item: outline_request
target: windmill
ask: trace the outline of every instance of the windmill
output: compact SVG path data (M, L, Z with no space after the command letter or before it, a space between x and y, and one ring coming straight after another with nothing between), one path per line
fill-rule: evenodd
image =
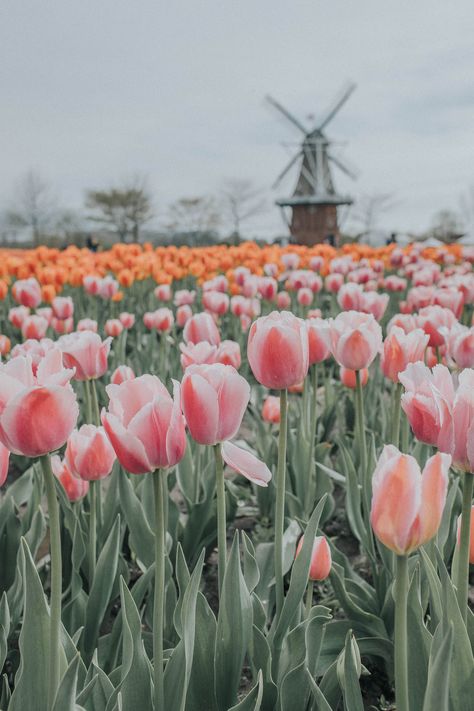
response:
M321 120L313 128L309 129L274 98L267 96L267 101L275 108L303 134L303 139L296 154L292 158L276 180L273 187L277 187L292 167L299 163L299 175L292 197L277 199L276 203L281 209L295 241L302 244L310 245L326 241L336 243L339 237L337 206L352 204L352 198L336 193L331 170L333 164L352 179L356 177L355 171L338 158L331 150L332 143L325 134L325 129L345 103L355 89L355 83L345 85ZM287 214L287 208L291 208L291 220Z

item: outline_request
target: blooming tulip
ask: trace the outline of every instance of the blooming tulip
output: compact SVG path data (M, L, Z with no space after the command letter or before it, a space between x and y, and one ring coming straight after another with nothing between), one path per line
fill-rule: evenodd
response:
M217 349L216 358L216 362L225 365L230 365L238 370L241 365L241 358L240 347L237 342L230 340L223 340Z
M12 288L12 294L14 299L20 304L25 307L32 308L36 308L40 303L42 299L41 287L37 280L33 277L28 279L16 281Z
M372 315L353 311L346 311L341 313L334 319L329 319L329 346L336 361L341 365L351 370L361 370L368 367L382 348L382 332L380 326Z
M89 482L73 476L64 460L62 462L58 455L51 456L51 463L52 471L63 487L69 500L73 502L77 501L85 497L89 489Z
M196 344L180 344L181 355L180 360L183 370L192 365L212 364L216 362L218 347L210 344L206 341L203 341Z
M399 327L393 326L383 344L383 349L381 357L381 368L384 375L397 384L399 373L405 370L408 364L423 360L423 357L430 337L421 329L416 329L407 334Z
M202 312L192 316L185 324L183 332L183 338L186 343L191 343L195 344L205 340L212 345L220 345L220 335L218 329L214 320L210 314L206 312Z
M84 480L93 481L102 479L110 474L116 457L115 452L103 428L88 424L84 424L79 430L73 430L68 439L65 455L65 459L72 474Z
M116 369L111 376L111 384L119 385L123 382L135 379L135 375L133 370L131 367L124 365L119 365Z
M447 352L450 358L458 368L472 368L474 365L474 327L468 328L460 324L456 324L445 334L446 338Z
M74 328L73 318L61 319L54 317L51 320L51 326L54 331L59 335L67 334L72 332Z
M174 303L177 307L184 305L192 305L195 300L196 292L184 289L182 290L176 290L174 297Z
M228 295L218 291L207 291L203 293L202 302L205 309L210 312L217 315L223 315L229 310L229 297Z
M23 337L26 339L33 339L40 340L44 337L48 328L48 321L43 317L35 315L31 315L26 317L21 327Z
M163 301L169 301L172 295L171 288L169 284L160 284L154 289L154 294L157 299Z
M437 305L435 306L430 306L420 309L417 319L417 323L429 336L429 346L436 348L445 344L445 329L451 329L457 323L457 319L451 310Z
M53 298L52 305L52 310L55 317L62 320L67 319L72 317L74 312L74 305L73 301L71 297L58 297Z
M306 307L310 306L313 300L313 292L308 287L303 287L298 290L297 295L297 300L300 305Z
M119 319L124 328L128 330L132 328L134 326L135 322L135 315L131 313L125 312L123 312L119 314Z
M179 462L184 454L186 443L184 424L180 403L180 384L173 380L173 399L158 377L150 375L143 375L135 379L123 382L119 385L110 384L105 388L110 399L108 411L103 410L101 415L102 423L122 466L128 471L134 474L143 474L160 468L171 467Z
M309 318L305 322L308 335L309 353L309 364L311 365L324 361L328 356L330 352L328 342L328 336L329 326L328 322L320 318Z
M186 304L178 307L176 311L176 322L179 327L183 328L188 320L192 317L193 312L190 306Z
M314 542L311 556L311 560L309 574L309 580L314 581L320 581L326 579L329 575L331 570L332 560L330 548L327 539L323 536L316 536ZM304 537L303 535L299 541L296 549L295 558L298 556L303 545Z
M258 318L252 325L249 332L247 352L249 363L254 375L259 382L270 389L286 389L303 381L306 376L309 365L309 351L308 338L305 322L287 311L279 312L274 311L270 315Z
M61 337L58 341L58 344L62 351L65 367L76 368L74 378L77 380L85 380L99 378L107 371L107 360L110 349L111 338L108 338L103 341L98 334L88 331L76 332Z

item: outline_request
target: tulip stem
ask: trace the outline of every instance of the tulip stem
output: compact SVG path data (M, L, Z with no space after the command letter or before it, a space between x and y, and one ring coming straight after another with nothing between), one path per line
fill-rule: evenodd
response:
M91 423L92 419L91 395L90 390L90 384L88 380L83 380L83 387L85 395L86 406L86 410L87 424Z
M360 455L360 471L361 469L360 479L364 500L365 513L368 518L370 512L371 488L367 470L368 466L368 461L367 446L365 430L365 423L363 397L363 391L361 382L360 371L356 371L355 409L356 421L356 433Z
M51 574L50 609L50 636L49 659L48 702L48 708L52 710L60 679L60 638L61 616L62 572L59 508L55 486L54 476L51 467L50 455L46 454L40 457L44 480L48 507L50 536Z
M101 424L100 419L100 413L97 393L95 380L91 380L90 385L92 392L93 414L94 419L94 423L98 428Z
M95 573L97 546L97 486L100 486L100 482L90 481L89 492L90 492L89 503L90 507L89 530L89 590L90 590Z
M155 579L154 602L153 647L154 671L154 711L164 711L163 649L164 600L165 596L165 553L164 506L163 498L162 471L158 469L153 472L153 482L155 506Z
M474 480L474 474L469 472L465 472L463 478L463 493L461 522L460 541L456 580L457 598L459 606L464 622L467 620L467 608L469 573L469 559L470 537L471 511Z
M226 550L227 544L226 533L226 513L225 490L224 474L223 463L220 444L215 444L214 448L216 472L217 517L217 533L218 555L218 582L219 596L221 596L226 564Z
M312 579L308 580L308 581L306 597L305 614L306 618L308 618L310 614L312 608L313 598L313 590L314 584Z
M286 458L287 436L287 391L285 389L280 391L280 422L276 490L275 515L275 580L276 602L276 617L279 618L283 605L284 591L283 568L283 543L285 499Z
M401 406L402 383L397 382L393 390L393 400L392 423L392 428L391 437L393 445L398 448L399 444L400 434Z
M318 384L318 377L317 364L313 364L311 370L312 393L311 408L310 444L309 456L308 477L309 484L308 489L308 509L307 514L309 515L313 509L314 502L316 497L316 491L317 487L316 480L317 474L316 470L315 449L315 444L317 425L317 404L316 400Z
M407 606L408 584L408 556L404 555L397 555L396 562L395 599L395 687L396 705L397 711L409 711L408 682L407 643Z

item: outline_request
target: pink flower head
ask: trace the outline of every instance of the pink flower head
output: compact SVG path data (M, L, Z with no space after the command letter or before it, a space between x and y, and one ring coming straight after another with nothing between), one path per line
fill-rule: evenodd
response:
M175 306L189 305L193 304L195 300L196 292L185 289L181 290L176 290L174 297L174 302Z
M408 555L435 536L440 525L446 499L448 479L448 472L451 461L450 455L438 453L428 460L422 472L415 458L401 453L394 445L386 445L378 461L372 480L373 493L371 513L371 525L376 535L383 544L399 555Z
M17 345L12 349L11 358L15 358L19 356L29 356L31 359L31 364L33 375L36 376L37 370L40 363L43 359L48 351L56 347L56 344L49 338L39 340L33 339L29 339Z
M179 347L181 351L181 355L180 360L183 370L192 365L196 365L211 364L216 362L218 347L209 343L206 341L202 341L196 344L191 343L185 344L181 343Z
M171 288L169 284L160 284L154 289L154 294L157 299L161 301L167 301L171 300L172 295Z
M305 321L308 335L309 353L309 363L310 365L324 361L330 355L329 342L329 326L328 322L321 318L310 318Z
M325 279L325 289L329 292L334 293L338 293L338 292L344 283L344 278L342 274L338 273L330 273Z
M99 335L89 331L82 331L63 336L58 340L58 344L63 354L63 360L66 367L75 368L75 374L74 378L77 380L85 380L99 378L107 371L107 360L112 339L108 338L103 341Z
M330 574L332 563L332 558L330 548L326 537L322 536L316 536L314 542L312 551L309 575L309 579L313 581L320 581L326 579ZM304 536L302 536L299 541L296 549L295 558L300 554L304 540Z
M264 300L271 301L275 300L278 289L278 284L276 280L272 277L261 277L258 281L258 292Z
M125 329L129 330L130 329L134 326L135 322L135 315L131 313L125 312L123 312L119 314L119 319Z
M295 253L285 253L281 256L281 260L286 270L293 270L298 268L300 261L300 257Z
M119 285L117 281L111 276L107 276L101 280L100 280L98 293L101 298L105 300L109 300L113 298L119 289Z
M250 387L246 380L231 366L216 363L209 365L192 365L186 370L182 383L182 400L183 410L188 427L192 436L198 443L212 445L233 438L237 433L250 398Z
M351 370L362 370L370 365L382 348L382 331L380 326L372 315L354 311L346 311L341 313L334 319L329 319L329 345L333 356L339 364Z
M59 335L67 334L71 333L74 329L74 325L73 318L60 319L53 317L50 324L55 333Z
M83 285L86 292L87 293L94 296L99 294L100 287L101 285L101 281L100 277L92 275L86 275L83 280Z
M297 295L297 300L300 305L306 307L310 306L313 300L313 293L311 289L307 287L303 287L298 290Z
M216 362L226 365L231 365L237 370L241 367L241 358L240 347L237 342L230 340L223 340L217 349L216 358Z
M120 336L124 329L122 322L118 319L110 319L105 322L104 330L107 336L112 337L116 337Z
M56 318L61 320L68 319L72 317L74 312L74 305L73 301L71 297L66 297L56 296L52 302L52 308L53 314Z
M193 314L192 310L190 306L186 304L178 307L176 311L176 322L179 327L183 328L187 322L192 316Z
M102 410L102 423L116 453L118 459L123 468L134 474L141 474L173 466L181 460L184 454L186 445L185 427L180 404L180 387L178 381L173 381L173 399L163 384L156 376L146 374L118 385L108 385L106 389L110 399L108 411Z
M276 305L279 310L286 310L290 308L291 304L291 299L290 294L286 291L281 291L277 293L276 301Z
M357 371L346 368L344 366L340 366L340 379L342 384L346 387L354 390L357 386ZM360 383L363 388L368 383L369 374L368 367L358 371L360 376Z
M405 370L408 364L423 360L429 337L422 329L416 329L407 334L399 327L393 326L390 330L383 344L383 349L381 357L381 368L384 375L397 384L399 373Z
M8 475L9 467L10 453L9 449L5 447L1 442L0 445L0 486L4 485Z
M418 326L424 330L430 337L429 345L434 348L439 347L445 344L444 329L451 329L457 323L457 319L451 310L437 305L424 307L420 310L417 319Z
M202 312L192 316L186 323L183 332L183 338L186 343L191 343L195 344L205 340L212 345L220 345L220 336L219 331L214 320L210 314L206 312Z
M48 326L48 321L43 317L35 315L32 315L25 318L21 328L23 337L26 339L34 339L39 340L45 337Z
M215 315L223 315L229 310L229 296L226 294L219 291L205 291L202 296L202 302L205 309Z
M41 302L42 298L41 287L37 280L33 277L26 279L17 281L13 284L12 291L13 298L21 305L28 308L36 308Z
M437 289L434 294L433 300L433 304L450 309L458 320L460 318L463 310L464 302L464 293L455 287L448 287L441 289Z
M267 316L258 318L251 326L248 339L247 354L249 363L255 377L260 383L270 389L284 389L300 383L306 376L309 365L309 350L308 337L305 322L286 311L280 312L274 311Z
M123 382L135 379L135 374L132 368L126 365L119 365L111 375L111 384L119 385Z
M266 422L276 424L280 422L280 398L276 396L268 395L263 404L262 411L262 419Z
M78 430L73 430L68 439L65 455L65 459L69 469L74 476L87 481L103 479L110 474L116 458L114 450L102 427L97 427L90 424L85 424Z
M30 314L30 309L25 306L17 306L19 307L14 307L9 310L8 318L10 322L16 328L21 329L23 324L26 319Z
M474 365L474 327L468 328L458 323L457 322L449 331L443 332L446 340L447 350L450 360L454 363L457 368L472 368Z
M64 444L76 423L79 412L75 394L69 383L74 371L65 369L62 362L62 355L58 347L48 350L36 369L36 375L33 374L32 362L30 356L16 356L7 363L0 366L0 441L12 452L30 457L37 457L57 449Z
M66 462L59 457L59 455L55 455L51 457L51 464L53 473L60 482L63 487L68 498L72 503L85 497L89 489L89 482L73 476L68 467Z
M86 331L91 331L97 334L98 328L98 324L96 320L86 318L78 321L77 327L77 332Z

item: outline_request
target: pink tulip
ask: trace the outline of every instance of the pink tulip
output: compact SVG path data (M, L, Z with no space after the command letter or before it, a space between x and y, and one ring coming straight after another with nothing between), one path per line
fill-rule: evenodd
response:
M276 424L280 422L280 399L279 397L268 395L263 404L262 411L262 419L266 422Z
M246 267L240 266L242 267L237 267L234 271L234 276L236 284L241 287L244 285L245 280L250 274L250 270Z
M281 260L286 270L292 270L297 269L300 262L300 258L298 254L292 253L286 253L281 256Z
M30 314L30 308L23 306L19 306L17 307L12 307L9 311L8 315L8 319L12 325L20 330L25 320Z
M86 318L78 321L77 327L77 332L86 331L91 331L97 334L98 328L98 324L96 320Z
M469 558L469 562L472 566L474 563L474 505L471 509L470 526L470 535ZM461 516L458 517L457 534L457 541L458 547L460 542L461 522Z
M84 277L83 281L83 285L86 293L93 296L98 295L100 289L101 283L101 279L97 276L89 275Z
M258 282L258 292L264 300L271 301L275 300L278 289L278 283L274 278L270 277L261 277Z
M48 328L48 321L41 316L31 315L26 318L23 323L21 328L22 334L25 339L34 339L39 340L45 337L46 332Z
M193 313L191 307L185 304L177 308L176 313L176 322L179 328L183 328L188 320L192 317Z
M52 304L52 310L55 317L62 320L72 318L74 311L74 305L73 301L71 297L62 297L58 296L53 299Z
M210 314L206 312L202 312L192 316L186 323L183 332L183 338L186 343L191 343L195 344L205 340L212 345L220 345L220 335L218 329L214 320Z
M416 316L409 314L398 313L394 315L390 320L387 326L387 334L395 326L400 328L407 334L416 329L417 327L417 323Z
M446 337L447 351L449 357L458 368L472 368L474 365L474 327L468 328L460 324L456 324L450 330L442 334Z
M312 256L309 261L309 265L310 269L316 272L320 272L322 268L324 265L324 258L320 256Z
M216 362L218 347L207 342L207 341L203 341L196 344L180 344L181 355L180 360L183 370L192 365L196 365L211 364Z
M168 332L172 327L174 323L174 317L172 311L165 307L157 309L154 313L154 328L158 331L162 333Z
M313 309L309 309L307 313L307 319L321 319L322 317L322 313L321 309L317 308Z
M252 320L248 315L244 314L243 313L240 317L240 324L242 333L246 333L250 327Z
M0 444L0 486L4 485L8 475L9 468L10 450L1 443Z
M382 332L380 326L372 315L353 311L346 311L341 313L334 319L329 319L329 346L333 356L339 364L351 370L362 370L370 365L382 348Z
M270 315L258 318L251 326L248 339L247 355L250 366L256 379L268 389L285 389L302 381L306 377L309 365L309 345L305 322L286 311L281 312L273 311Z
M439 453L428 459L422 473L415 458L401 453L394 445L386 445L378 461L372 480L373 495L371 513L371 525L376 535L384 545L399 555L408 555L435 536L440 525L446 498L448 479L448 472L451 461L450 455Z
M344 283L344 278L342 274L338 273L330 273L325 279L325 289L332 293L337 293Z
M357 386L357 380L356 371L340 366L340 379L342 384L346 387L354 390ZM368 383L369 374L368 367L359 371L360 377L360 383L363 388Z
M119 386L122 382L129 381L135 379L135 374L132 368L126 365L119 365L116 369L111 376L111 383Z
M402 292L406 289L407 285L407 280L403 278L396 275L389 275L384 281L384 286L387 291L396 292Z
M202 302L205 309L210 312L217 315L223 315L229 310L229 297L228 295L218 291L205 291L202 296Z
M419 311L417 322L418 326L424 330L430 337L429 345L434 348L439 347L445 344L445 337L443 334L446 329L450 329L457 323L457 319L451 310L440 306L427 306Z
M430 337L421 329L416 329L407 334L399 327L393 326L383 344L383 349L381 357L381 368L384 375L395 383L399 381L398 377L399 373L405 370L408 364L423 360L424 354Z
M277 293L276 301L276 305L279 310L286 310L290 308L291 304L291 298L289 293L285 291L281 291Z
M30 457L37 457L55 450L62 446L75 426L79 412L75 394L69 383L74 371L64 369L61 352L56 348L47 351L34 376L30 356L19 356L0 366L0 441L12 452Z
M174 297L174 302L175 306L190 305L194 304L196 293L197 292L184 289L182 290L176 290Z
M56 347L56 344L50 339L46 338L41 340L29 339L17 345L11 350L11 359L21 356L29 356L31 360L31 364L33 375L36 376L37 370L40 363L43 359L48 351Z
M53 309L50 307L42 307L36 309L36 315L45 318L48 322L50 325L53 315Z
M100 280L98 293L101 298L105 300L109 300L113 298L119 289L119 284L112 276L107 276L101 280Z
M124 329L122 322L118 319L110 319L105 322L104 330L106 335L110 337L116 337L120 336Z
M231 365L237 370L241 367L241 358L240 347L237 342L230 340L223 340L217 349L216 358L216 362L225 365Z
M72 503L85 497L89 489L89 482L73 476L64 460L62 462L58 455L51 456L51 465L53 473L60 482L64 489L68 498Z
M64 319L64 320L53 317L51 321L51 326L55 333L59 335L70 334L74 329L74 325L73 318Z
M148 330L153 330L155 326L155 313L153 312L145 312L143 316L143 322L145 326Z
M323 536L316 536L314 542L311 556L311 560L309 574L309 580L316 581L320 581L326 579L330 574L332 563L331 551L327 539ZM299 556L304 540L304 535L299 540L296 550L295 558Z
M313 300L313 293L310 288L303 287L298 290L297 295L297 300L300 305L306 307L310 306Z
M227 278L223 275L218 275L212 279L205 281L202 285L202 291L205 292L210 291L215 292L226 293L228 289L228 282Z
M309 365L322 362L329 356L330 351L328 343L329 343L329 326L328 322L320 318L309 318L305 322L308 335L309 353Z
M228 441L222 442L221 450L223 459L227 465L258 486L266 487L271 479L272 475L266 464L249 452Z
M169 284L160 284L154 289L154 294L157 299L161 301L167 301L171 300L172 295L171 288Z
M231 366L219 364L210 365L192 365L186 370L182 383L182 404L186 422L192 436L198 443L212 445L233 438L240 427L250 396L250 387L246 380Z
M66 367L72 368L76 369L74 377L77 380L85 380L99 378L107 371L107 360L112 339L108 338L103 341L99 335L89 331L75 332L62 337L58 340L58 344L63 353L63 360Z
M184 454L186 445L185 427L180 404L180 387L178 381L173 381L173 399L158 377L147 374L117 385L108 385L106 389L110 399L108 411L103 410L101 415L102 423L116 453L118 459L123 468L132 474L141 474L173 466L181 460Z
M20 304L25 307L31 308L35 308L40 304L42 299L41 286L35 278L32 277L27 279L17 281L13 284L12 291L13 298Z
M65 459L69 469L73 475L83 480L92 481L103 479L109 475L111 471L116 458L115 452L103 428L88 424L84 424L79 430L73 430L68 439L65 455Z
M124 328L128 330L132 328L134 326L135 322L135 315L131 313L125 312L123 312L119 314L119 319Z
M342 310L349 311L347 310L361 311L360 306L361 296L363 293L363 289L359 284L353 283L346 283L341 286L337 294L337 301Z
M435 292L433 299L433 304L450 309L458 320L461 316L464 305L464 296L463 292L454 287L447 287L449 288L437 289Z

